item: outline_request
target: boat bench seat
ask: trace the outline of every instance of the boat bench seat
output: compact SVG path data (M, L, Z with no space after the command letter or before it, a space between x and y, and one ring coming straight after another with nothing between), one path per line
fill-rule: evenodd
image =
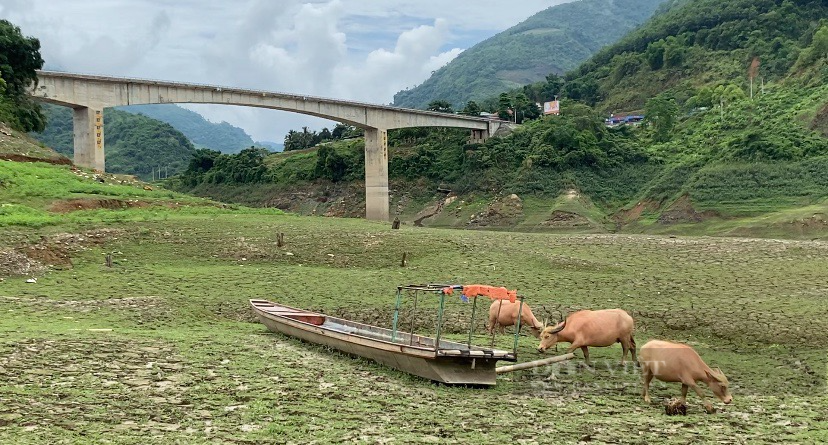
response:
M319 326L325 323L325 316L315 313L292 310L287 310L280 308L271 310L263 309L269 314L286 317L299 321Z

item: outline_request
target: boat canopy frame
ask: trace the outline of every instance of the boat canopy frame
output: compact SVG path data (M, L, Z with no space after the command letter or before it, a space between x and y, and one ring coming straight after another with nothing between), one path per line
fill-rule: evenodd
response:
M439 306L437 316L437 325L434 346L435 354L440 351L440 341L442 334L446 297L459 290L461 299L465 301L472 298L472 311L469 324L469 331L467 347L471 348L474 329L474 324L478 297L486 297L492 300L499 300L501 303L498 308L497 320L504 300L514 303L519 302L518 314L522 314L524 297L517 294L516 290L509 290L504 287L498 287L483 285L432 284L421 284L401 285L397 286L396 300L392 324L392 342L396 341L399 327L399 315L405 291L413 291L413 306L411 318L411 326L409 331L413 340L414 326L414 321L420 293L439 295ZM521 317L517 316L512 353L516 358L521 326ZM496 328L491 326L491 347L494 347Z

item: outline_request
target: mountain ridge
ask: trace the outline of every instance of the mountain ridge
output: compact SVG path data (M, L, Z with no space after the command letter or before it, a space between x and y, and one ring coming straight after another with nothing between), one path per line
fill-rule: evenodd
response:
M117 109L133 114L140 114L169 124L185 135L196 146L220 151L224 153L236 153L255 144L252 138L242 129L225 122L216 123L208 120L198 113L174 104L149 104L145 105L136 105L117 107Z
M398 92L394 97L393 105L414 108L424 108L432 100L447 100L459 109L469 100L482 101L496 91L503 91L541 80L550 73L562 74L574 68L602 47L615 41L652 15L665 0L581 0L548 8L462 52L459 56L437 71L420 85Z

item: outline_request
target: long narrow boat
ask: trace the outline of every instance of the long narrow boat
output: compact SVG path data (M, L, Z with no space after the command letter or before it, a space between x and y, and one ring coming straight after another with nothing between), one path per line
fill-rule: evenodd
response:
M270 330L317 344L325 345L353 355L365 357L399 370L435 381L451 384L496 385L495 365L498 360L517 361L517 352L486 348L424 336L360 323L303 310L264 300L252 299L250 303L259 320Z

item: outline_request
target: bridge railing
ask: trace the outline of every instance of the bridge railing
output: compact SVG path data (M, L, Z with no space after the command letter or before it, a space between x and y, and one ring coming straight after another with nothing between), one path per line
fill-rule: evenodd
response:
M439 112L375 104L364 102L290 93L286 93L254 89L248 89L208 84L159 80L145 78L104 76L95 74L75 73L46 70L38 70L37 73L47 76L103 81L108 82L136 83L157 86L169 86L174 87L208 89L220 92L225 92L268 96L267 95L282 97L294 100L318 101L344 105L353 105L376 109L392 111L402 111L417 114L440 117L449 117L457 119L478 122L489 122L490 119L464 115L443 113Z

